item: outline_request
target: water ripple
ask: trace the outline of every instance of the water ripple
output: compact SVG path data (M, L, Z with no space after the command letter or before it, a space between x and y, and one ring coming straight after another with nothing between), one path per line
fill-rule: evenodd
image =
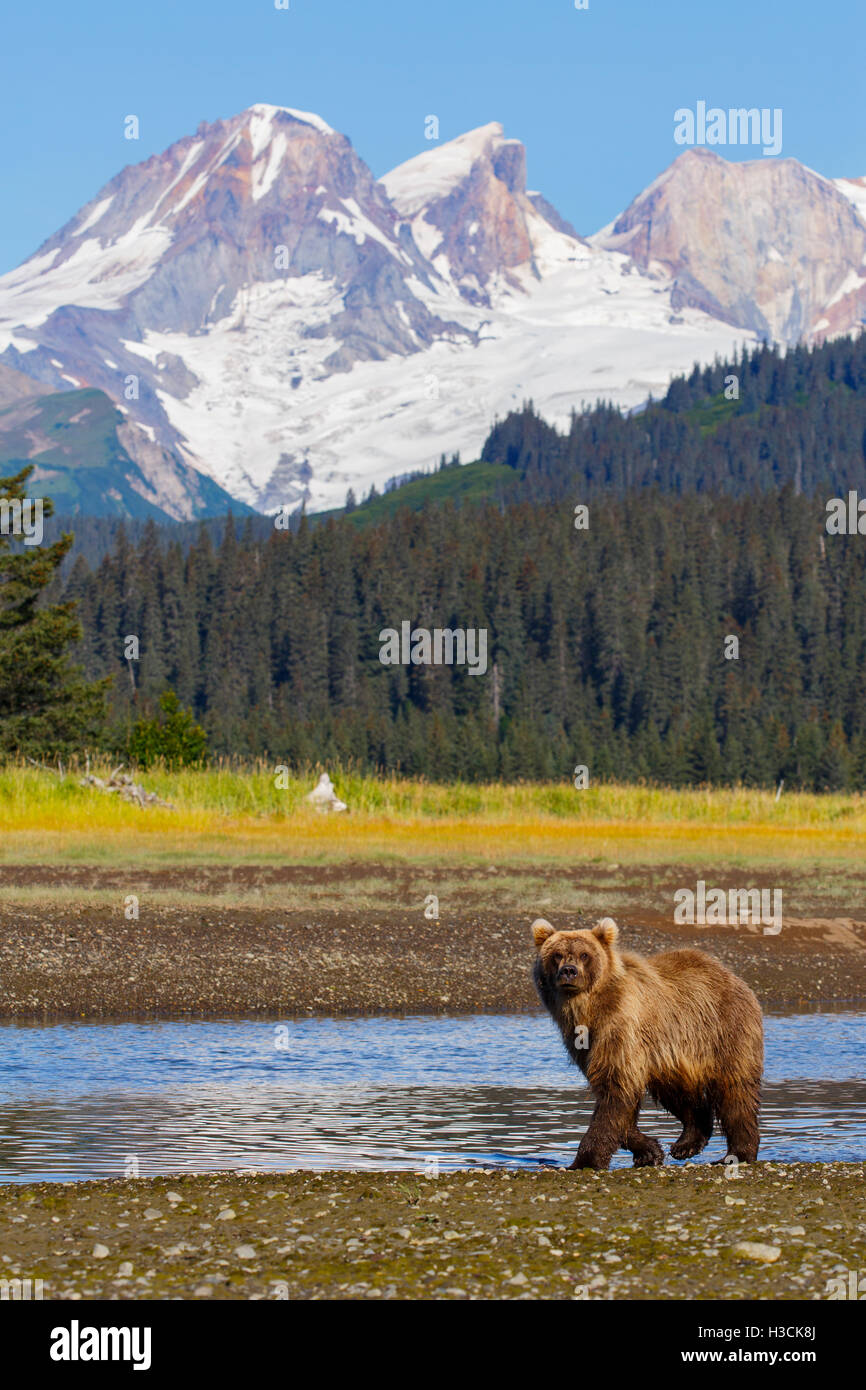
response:
M3 1026L0 1068L0 1179L16 1181L122 1175L134 1157L141 1175L226 1168L421 1168L435 1160L442 1167L568 1163L589 1117L592 1100L581 1076L568 1062L551 1022L543 1016L522 1015L451 1018L308 1019L283 1023L242 1020ZM864 1014L810 1014L766 1019L767 1059L762 1126L762 1157L792 1160L857 1160L866 1156L866 1023ZM667 1145L679 1129L670 1116L647 1105L641 1126ZM704 1157L721 1157L724 1143L715 1137ZM614 1159L616 1167L632 1161L624 1152Z

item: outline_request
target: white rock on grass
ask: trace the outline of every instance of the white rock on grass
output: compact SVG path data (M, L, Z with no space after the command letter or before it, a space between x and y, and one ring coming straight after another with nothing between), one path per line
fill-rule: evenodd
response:
M306 797L306 801L318 810L336 812L347 810L347 805L338 798L329 776L326 772L322 773L316 786Z

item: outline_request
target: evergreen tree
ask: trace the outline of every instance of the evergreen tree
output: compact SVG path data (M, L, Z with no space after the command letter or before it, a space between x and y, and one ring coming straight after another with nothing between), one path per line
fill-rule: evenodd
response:
M10 540L11 522L26 497L26 483L34 469L29 465L13 476L0 478L0 619L0 753L18 753L37 758L65 757L83 749L98 736L105 717L105 693L109 680L82 680L80 668L70 663L69 648L83 635L71 600L53 605L41 600L72 545L73 536L67 533L51 545L29 545ZM44 514L51 516L51 503L44 501ZM80 586L83 577L78 571L75 582Z

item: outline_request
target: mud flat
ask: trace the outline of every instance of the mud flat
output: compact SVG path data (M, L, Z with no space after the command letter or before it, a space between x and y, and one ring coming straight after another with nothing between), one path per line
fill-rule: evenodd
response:
M866 1164L757 1163L732 1180L713 1164L600 1174L547 1169L531 1172L488 1170L444 1172L434 1179L410 1171L373 1174L342 1172L240 1175L231 1173L63 1184L35 1184L0 1188L1 1278L42 1279L44 1299L313 1299L372 1298L717 1299L824 1300L834 1286L850 1298L851 1272L866 1268Z
M538 1008L530 977L533 955L528 926L540 909L560 927L592 926L595 914L554 909L534 895L525 908L441 908L438 921L424 917L422 894L414 910L389 904L378 910L217 906L208 901L181 906L153 905L142 895L139 920L125 920L120 897L114 905L0 903L0 1017L23 1020L80 1018L346 1015L397 1013L519 1012ZM662 912L616 909L623 947L646 953L690 945L711 952L749 983L765 1007L866 999L866 912L838 907L822 916L785 918L779 935L764 935L759 927L676 927Z

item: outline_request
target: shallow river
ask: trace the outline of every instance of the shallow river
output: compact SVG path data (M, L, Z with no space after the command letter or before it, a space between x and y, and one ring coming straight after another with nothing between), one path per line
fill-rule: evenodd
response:
M222 1169L353 1168L488 1166L570 1162L592 1107L581 1073L569 1064L551 1021L542 1015L507 1016L137 1022L0 1026L0 1181L53 1180ZM792 1160L854 1160L866 1158L866 1014L834 1010L766 1018L766 1060L761 1157ZM642 1112L641 1126L668 1146L680 1129L673 1118L649 1105ZM700 1161L724 1154L723 1140L715 1136ZM632 1162L624 1151L614 1158L615 1167Z

